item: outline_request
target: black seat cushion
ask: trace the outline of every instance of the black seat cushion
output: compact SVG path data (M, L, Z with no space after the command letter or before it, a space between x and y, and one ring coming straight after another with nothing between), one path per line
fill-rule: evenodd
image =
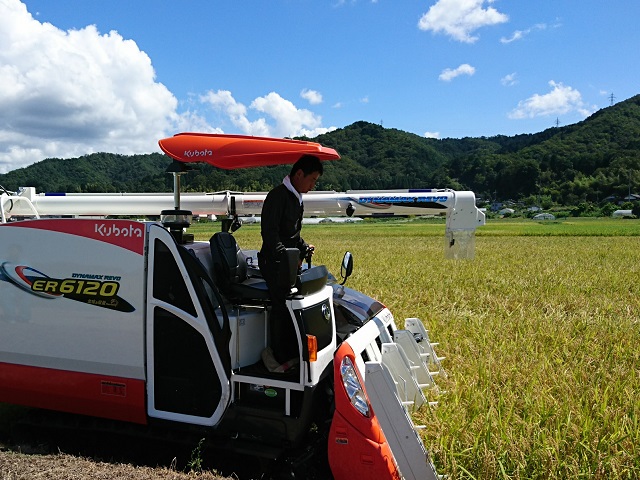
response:
M267 285L264 280L254 280L250 279L244 282L230 285L229 290L229 296L233 299L254 300L267 301L270 299Z

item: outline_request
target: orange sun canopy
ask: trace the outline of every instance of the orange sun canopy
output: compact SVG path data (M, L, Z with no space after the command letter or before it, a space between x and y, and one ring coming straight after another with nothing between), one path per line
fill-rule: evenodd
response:
M222 169L234 169L295 163L301 156L307 154L316 156L321 160L335 160L341 158L335 149L322 146L318 143L298 140L237 135L192 133L180 133L171 137L159 140L160 147L167 155L180 162L200 162L207 163Z

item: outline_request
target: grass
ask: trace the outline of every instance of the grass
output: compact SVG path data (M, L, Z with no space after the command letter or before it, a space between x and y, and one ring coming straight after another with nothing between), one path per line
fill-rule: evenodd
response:
M460 264L448 269L438 296L434 297L423 315L448 358L453 381L447 388L451 393L443 402L434 419L438 426L430 432L436 456L456 478L634 478L640 474L640 432L637 425L640 403L633 393L640 387L638 378L639 302L637 238L627 237L513 237L478 239L478 251L474 264Z
M640 238L640 225L637 221L574 219L560 222L494 221L478 230L474 261L445 261L442 221L369 224L304 226L303 236L317 246L316 263L323 263L336 273L345 249L354 252L355 272L347 284L383 301L391 310L400 326L406 317L420 317L431 332L432 340L440 342L438 353L445 356L449 377L441 386L447 391L436 409L422 409L416 422L428 425L423 434L438 471L452 479L493 479L640 478ZM245 226L235 234L243 248L260 248L259 227Z

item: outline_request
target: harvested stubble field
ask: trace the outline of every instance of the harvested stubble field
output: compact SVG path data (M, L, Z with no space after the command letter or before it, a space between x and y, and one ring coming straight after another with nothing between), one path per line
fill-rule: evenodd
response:
M477 231L475 260L469 261L445 260L442 222L369 223L305 226L304 237L318 247L314 263L324 263L335 272L345 249L354 252L356 270L347 284L381 300L391 309L400 327L405 317L419 317L425 322L433 340L440 343L438 353L445 356L449 378L438 382L445 392L435 409L424 408L415 414L418 423L428 426L422 433L439 472L453 479L495 479L640 478L640 300L640 225L637 221L579 220L541 224L531 221L490 223ZM259 226L245 226L235 234L243 248L259 248ZM25 478L10 466L16 454L3 452L0 458L0 480ZM76 473L55 478L97 478L82 458L77 460ZM167 469L137 473L133 468L128 478L165 479ZM204 225L193 228L197 238L208 239L213 227ZM43 461L37 456L27 456L35 463ZM112 464L115 479L120 464ZM77 476L85 467L87 476Z

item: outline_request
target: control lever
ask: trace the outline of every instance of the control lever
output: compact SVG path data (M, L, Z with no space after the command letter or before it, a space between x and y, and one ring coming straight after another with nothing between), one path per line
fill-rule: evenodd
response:
M312 246L308 246L305 255L305 260L307 264L307 268L310 269L312 264L312 256L314 251L314 247Z

